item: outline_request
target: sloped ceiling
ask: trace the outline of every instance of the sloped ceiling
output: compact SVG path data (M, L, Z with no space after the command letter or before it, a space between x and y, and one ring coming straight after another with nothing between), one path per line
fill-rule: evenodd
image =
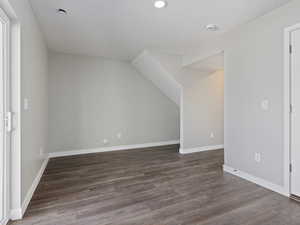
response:
M160 61L149 52L145 51L137 57L132 63L133 65L140 74L146 77L146 78L154 83L156 87L158 87L161 91L163 93L179 106L180 104L181 91L181 87L179 83L175 80L174 76L166 69L164 65L162 65Z

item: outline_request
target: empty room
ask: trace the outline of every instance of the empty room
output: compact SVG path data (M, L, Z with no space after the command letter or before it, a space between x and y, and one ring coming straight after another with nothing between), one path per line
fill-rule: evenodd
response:
M226 1L206 0L0 0L0 225L300 225L300 12L300 0L232 0Z

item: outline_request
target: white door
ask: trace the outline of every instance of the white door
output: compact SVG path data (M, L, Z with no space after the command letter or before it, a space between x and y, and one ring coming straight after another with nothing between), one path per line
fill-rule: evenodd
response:
M11 124L10 103L10 96L9 61L9 51L10 47L9 42L9 20L4 11L0 9L0 224L5 222L8 218L9 200L9 161L10 139Z
M292 167L291 176L291 195L295 195L300 197L300 29L291 32L291 91L291 103L292 107L291 118L291 163Z

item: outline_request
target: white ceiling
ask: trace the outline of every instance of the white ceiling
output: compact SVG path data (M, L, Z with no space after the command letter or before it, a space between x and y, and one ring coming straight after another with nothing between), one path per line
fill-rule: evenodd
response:
M39 22L46 37L49 48L56 51L68 53L82 54L100 56L125 60L131 60L144 49L156 50L178 54L184 54L195 48L201 44L201 40L215 36L227 31L238 25L246 22L288 2L290 0L176 0L168 0L168 8L160 9L153 8L153 0L30 0ZM204 26L210 23L214 23L219 25L222 29L218 32L212 33L205 31ZM66 17L56 13L56 8L65 8L69 13Z

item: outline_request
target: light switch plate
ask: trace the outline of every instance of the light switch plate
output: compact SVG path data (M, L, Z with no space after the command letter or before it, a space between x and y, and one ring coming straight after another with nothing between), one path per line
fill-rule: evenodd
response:
M261 160L261 154L259 153L255 153L255 161L259 163Z
M24 110L26 110L26 112L29 108L29 99L28 98L24 98Z

